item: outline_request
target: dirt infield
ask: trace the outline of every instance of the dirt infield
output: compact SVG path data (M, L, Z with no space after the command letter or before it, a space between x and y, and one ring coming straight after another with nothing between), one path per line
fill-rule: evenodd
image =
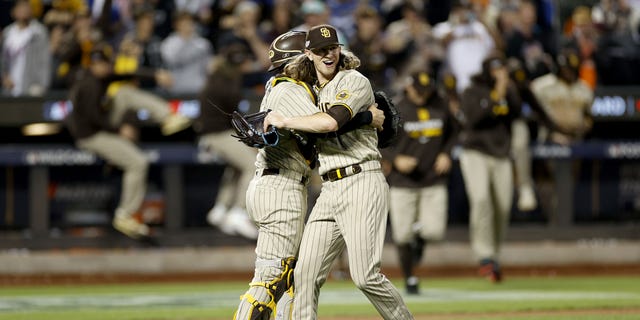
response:
M16 275L0 274L0 286L13 285L17 286L24 285L86 284L135 283L161 283L184 282L201 282L221 280L230 281L245 281L251 278L252 274L247 272L217 272L213 273L177 273L143 274L106 273L100 274L49 274L27 275ZM591 275L595 276L628 275L640 275L640 264L635 265L580 265L558 266L504 267L505 278L512 276L580 276ZM477 276L477 269L470 267L456 267L420 268L416 274L421 277L472 277ZM394 268L384 268L383 273L391 278L401 277L400 269Z

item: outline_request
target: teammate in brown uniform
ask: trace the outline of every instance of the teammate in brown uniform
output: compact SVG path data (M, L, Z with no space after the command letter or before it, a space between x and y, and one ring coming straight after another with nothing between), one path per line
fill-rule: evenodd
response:
M463 150L460 156L460 163L470 207L470 239L472 249L480 264L479 272L493 282L502 281L502 273L499 263L500 250L508 227L514 186L513 181L512 163L510 157L512 121L520 114L521 101L519 96L510 82L504 59L499 56L491 56L483 61L482 72L474 77L470 86L463 93L461 99L461 109L464 115L462 144Z
M122 187L120 199L114 215L113 224L114 228L130 237L138 239L150 236L150 228L136 219L133 215L139 208L145 196L148 160L140 149L131 141L117 133L128 110L146 109L152 119L162 124L162 134L169 135L189 127L190 122L186 117L171 113L167 102L154 95L141 91L131 94L133 90L124 90L119 94L111 98L106 95L107 87L112 81L128 80L141 75L135 74L125 74L115 75L112 71L112 51L109 45L99 44L91 53L91 62L89 68L81 73L70 89L70 98L74 107L66 122L78 148L94 153L105 160L123 170Z
M420 262L426 241L438 241L444 238L446 228L448 203L447 179L451 164L450 153L455 141L454 127L447 100L441 96L437 90L436 81L425 71L413 73L405 89L405 95L397 104L403 116L404 125L396 144L383 152L385 159L391 166L391 170L387 178L390 185L390 216L393 240L397 247L402 271L404 275L406 292L410 294L418 294L418 279L414 275L414 269Z
M199 96L201 111L193 126L198 135L198 146L203 149L216 152L227 164L220 182L214 205L207 214L207 222L227 234L237 234L250 239L256 239L258 232L254 223L250 220L246 210L245 194L249 184L254 175L256 150L239 144L236 138L231 135L233 131L232 126L227 117L221 115L220 109L228 113L235 111L243 97L241 65L246 59L243 49L233 45L221 49L219 55L213 60L211 72L204 87ZM216 107L209 106L212 102Z
M353 281L371 302L384 319L413 319L400 294L390 281L380 271L380 263L385 234L389 202L388 187L380 165L381 155L377 148L377 130L369 125L340 135L334 134L318 140L320 173L324 182L319 196L306 224L300 249L299 258L295 271L296 287L293 315L293 319L316 319L320 288L326 280L333 262L346 248L348 252L350 274ZM271 124L277 127L313 132L334 132L344 125L359 111L365 110L375 100L369 80L355 70L360 60L351 53L341 51L335 28L329 25L321 25L309 29L307 36L305 55L297 58L285 68L285 72L295 78L304 78L309 71L316 75L319 106L322 111L306 117L288 117L272 112L265 120L265 126Z

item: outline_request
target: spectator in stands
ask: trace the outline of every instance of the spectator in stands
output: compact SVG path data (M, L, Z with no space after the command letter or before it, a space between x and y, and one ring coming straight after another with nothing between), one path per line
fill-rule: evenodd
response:
M585 6L579 6L574 9L570 20L565 24L564 37L565 45L573 47L580 53L581 64L579 70L579 78L589 85L592 90L594 90L598 81L597 76L597 72L594 58L597 47L598 39L599 35L595 26L592 21L590 8Z
M452 163L451 158L451 151L456 139L448 102L438 90L436 80L424 70L413 74L405 84L405 92L397 105L403 116L403 128L395 145L383 150L384 161L390 162L391 170L387 177L390 187L390 217L393 239L398 251L400 265L405 281L405 289L408 294L419 294L418 280L413 270L420 265L426 244L444 239L447 222L448 201L447 180Z
M600 83L608 85L635 85L640 83L640 43L638 20L640 16L640 10L632 1L624 0L602 0L592 8L592 16L593 22L601 33L598 43L595 57Z
M470 0L453 0L452 9L448 20L435 25L433 31L434 36L441 41L446 50L446 69L454 75L456 79L458 93L462 93L470 83L472 75L481 71L482 62L495 47L495 43L487 29L475 16L471 8Z
M384 34L382 17L372 6L360 6L355 13L356 27L355 36L350 40L351 46L351 51L357 56L361 58L362 63L358 70L370 80L374 89L385 89L387 84L386 74L388 63L386 54L383 47L384 41Z
M367 1L355 0L325 0L326 4L330 13L329 24L340 30L344 33L344 36L348 39L355 37L355 29L354 16L360 4L367 4Z
M75 16L76 15L82 12L87 12L88 10L87 3L82 0L69 0L65 1L51 1L51 8L47 10L43 18L43 22L48 26L55 25L62 25L70 27L72 23Z
M162 132L166 135L185 129L189 124L188 120L182 116L171 113L168 104L163 100L148 94L127 95L124 88L120 89L121 93L110 99L106 94L107 87L113 80L130 79L134 75L113 75L112 70L113 53L108 45L98 44L91 50L89 68L80 72L69 93L74 109L68 117L69 130L78 148L94 153L114 165L124 170L120 200L114 214L113 225L116 229L130 237L137 239L148 237L150 233L149 227L136 219L133 215L139 208L142 203L146 189L146 180L148 161L144 154L133 142L117 133L128 110L146 109L152 119L162 124Z
M206 81L207 73L207 66L213 53L212 47L209 41L196 33L195 25L192 15L186 12L177 12L174 22L174 32L162 41L161 48L162 60L167 68L172 74L174 81L173 85L168 90L171 94L178 95L182 95L197 94L203 87Z
M516 91L510 84L509 75L504 59L498 55L491 55L482 62L481 72L473 78L470 86L461 95L461 108L464 115L462 145L462 151L460 155L460 163L470 207L470 239L473 252L480 264L479 273L493 282L502 281L502 272L499 262L500 250L508 227L513 195L513 177L511 157L511 126L513 119L519 115L521 103Z
M278 36L287 32L293 27L294 21L294 15L295 11L291 9L295 7L295 1L291 0L275 0L272 8L271 9L271 18L265 20L261 23L260 28L265 35L265 42L270 43Z
M475 0L470 0L473 14L486 28L494 40L495 44L497 50L504 50L503 36L500 32L498 28L499 17L502 10L501 6L505 1L476 0Z
M89 13L93 21L100 26L100 30L102 34L103 41L107 42L114 46L118 45L122 38L133 24L133 18L130 9L130 1L106 0L99 1L87 1L89 8Z
M303 23L291 29L297 31L308 31L311 27L323 24L330 24L331 13L330 9L324 1L316 0L304 0L300 8L300 12L303 17ZM348 39L342 30L336 29L339 42L343 48L349 49Z
M81 1L55 1L46 13L43 19L44 23L49 31L49 47L51 58L51 83L50 88L55 89L66 89L68 85L61 76L57 75L58 70L64 62L60 60L58 54L62 49L61 47L65 40L65 36L73 26L76 14L83 11L86 12L87 8L85 3Z
M555 52L553 45L553 41L551 34L543 33L537 24L536 5L530 0L523 0L520 4L518 10L518 18L515 32L510 35L506 40L506 53L507 57L515 57L522 61L524 67L527 72L529 79L533 79L549 72L553 64L553 56Z
M438 40L433 37L431 28L425 19L422 13L422 8L424 4L420 3L406 2L402 8L402 18L389 24L385 31L384 48L385 52L389 55L388 60L391 68L395 71L395 75L389 80L392 84L392 92L401 93L405 90L402 81L394 81L394 79L407 79L412 73L427 69L431 72L435 72L435 64L443 59L444 54L443 49Z
M247 147L238 142L236 138L232 137L233 130L227 116L222 112L229 113L235 111L243 98L242 91L242 65L249 56L245 54L244 49L239 43L222 48L220 53L214 59L212 65L212 71L209 75L207 82L199 97L201 108L200 114L194 125L194 129L198 133L199 147L220 155L227 165L218 189L218 193L214 205L207 215L207 222L221 229L224 233L240 235L250 239L257 239L258 231L254 223L250 220L246 210L246 201L245 194L251 180L255 174L255 150Z
M123 42L127 43L131 42L130 46L136 46L135 50L137 51L136 60L136 64L140 67L154 69L159 69L164 68L161 53L161 46L162 40L154 34L155 23L154 22L154 11L149 8L142 8L138 11L134 12L135 25L133 29L124 37ZM152 89L156 87L155 81L141 80L139 84L141 88Z
M32 16L31 7L28 0L18 0L11 11L14 22L5 29L2 34L2 55L0 59L2 63L0 68L2 79L3 93L14 96L39 96L44 94L48 88L51 80L51 55L49 49L49 39L47 29Z
M519 17L518 16L518 6L510 3L501 3L499 9L498 16L496 17L495 26L496 29L501 36L502 50L504 50L504 41L509 38L511 38L516 31Z
M54 53L54 57L58 65L55 71L54 80L58 88L67 88L73 83L78 72L83 69L88 67L90 62L90 52L95 44L101 42L112 42L112 37L114 30L110 19L111 9L111 1L104 1L101 15L93 22L91 13L86 7L78 7L75 11L73 23L68 32L63 36Z
M215 1L213 0L173 0L174 5L173 10L177 12L185 12L189 13L193 17L197 27L208 25L211 21L213 17L212 6ZM201 33L202 36L206 35Z
M256 73L261 73L268 69L270 63L268 55L269 43L265 42L266 35L260 32L259 25L261 9L254 1L243 0L234 8L233 15L227 18L225 25L229 27L221 33L215 46L221 49L233 45L239 45L244 47L244 53L249 58L244 60L239 69L245 74ZM263 79L260 79L259 83L264 83Z

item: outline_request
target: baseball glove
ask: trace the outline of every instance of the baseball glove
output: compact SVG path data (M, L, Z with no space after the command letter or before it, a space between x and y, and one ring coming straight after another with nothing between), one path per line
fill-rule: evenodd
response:
M243 115L236 111L231 114L231 123L236 135L231 135L248 146L258 148L262 148L268 146L274 146L278 144L280 137L280 135L275 127L269 125L268 132L263 130L265 117L272 110Z
M397 139L399 131L401 128L400 113L391 100L383 91L374 91L375 102L377 103L377 108L383 111L385 116L383 124L383 131L378 132L378 148L385 148L394 144Z

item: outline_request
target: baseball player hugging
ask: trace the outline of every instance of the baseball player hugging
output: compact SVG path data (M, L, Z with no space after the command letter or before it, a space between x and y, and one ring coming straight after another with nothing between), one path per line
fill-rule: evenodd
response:
M413 319L400 294L393 284L380 272L380 263L386 228L387 215L389 204L389 188L381 169L381 155L377 148L378 140L376 128L369 126L362 127L342 134L333 133L317 141L320 174L323 180L322 189L306 223L294 275L296 282L292 318L297 319L316 319L320 288L326 280L333 261L347 248L350 274L356 286L364 293L384 319ZM356 56L349 52L341 50L335 28L329 25L320 25L310 29L307 34L305 55L295 59L284 69L313 70L315 74L319 105L323 111L310 116L290 118L271 112L265 120L265 125L271 124L277 127L312 132L336 132L358 112L364 110L374 102L374 93L368 79L355 70L360 61Z
M246 195L247 211L259 230L256 247L255 273L247 291L243 294L234 318L240 320L269 319L277 312L276 319L289 319L292 297L293 273L307 209L307 186L311 172L309 165L314 159L307 159L301 149L305 147L294 137L301 137L301 132L295 135L285 130L279 130L281 137L277 145L260 148L257 155L255 176L250 183ZM290 116L308 115L317 112L313 90L303 82L284 77L281 73L287 62L303 52L306 33L292 31L279 36L272 42L269 53L272 64L271 71L276 74L266 85L267 90L261 104L261 111L271 110Z

